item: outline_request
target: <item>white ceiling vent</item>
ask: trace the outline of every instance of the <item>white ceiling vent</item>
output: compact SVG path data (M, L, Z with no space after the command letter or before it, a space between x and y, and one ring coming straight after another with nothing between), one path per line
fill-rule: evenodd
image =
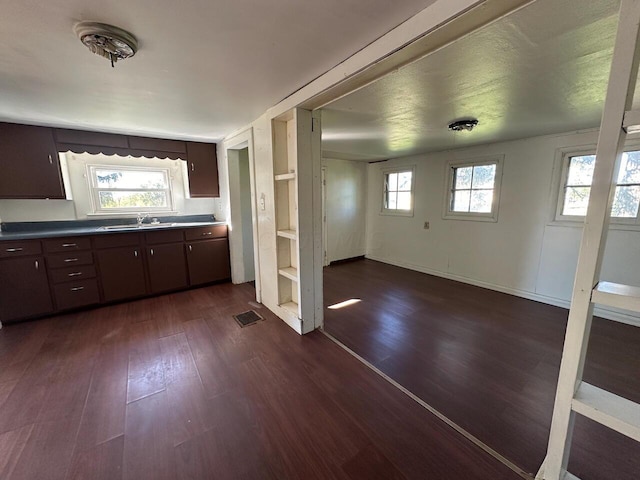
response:
M91 22L80 22L74 26L75 32L84 45L88 47L90 51L94 53L110 60L113 67L116 62L134 56L137 51L138 47L136 38L128 32L117 27L106 24Z

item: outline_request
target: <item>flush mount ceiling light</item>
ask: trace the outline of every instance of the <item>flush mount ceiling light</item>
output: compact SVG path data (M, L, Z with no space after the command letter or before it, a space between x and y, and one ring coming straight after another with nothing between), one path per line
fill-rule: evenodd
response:
M450 123L448 126L449 130L456 132L459 132L464 130L468 131L472 131L474 127L478 124L478 119L463 119Z
M119 60L123 60L134 56L137 51L138 47L136 38L128 32L117 27L105 24L93 22L80 22L74 26L75 32L84 45L92 52L110 60L112 67Z

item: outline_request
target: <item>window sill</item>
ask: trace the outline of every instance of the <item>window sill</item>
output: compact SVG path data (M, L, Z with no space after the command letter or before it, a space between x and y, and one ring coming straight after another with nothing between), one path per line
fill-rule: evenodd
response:
M573 228L582 229L584 225L584 220L554 220L546 224L547 226L558 227ZM628 231L640 231L640 224L620 223L609 223L609 230Z
M87 213L86 216L89 217L136 217L138 213L147 213L151 216L157 216L154 214L158 214L158 216L163 216L175 214L179 214L179 212L174 210L164 210L160 211L148 210L139 210L141 211L129 212L120 212L98 213Z
M484 222L497 223L498 219L497 216L489 215L480 215L458 214L454 214L448 213L450 214L446 214L441 217L445 220L452 220L471 221Z
M390 216L409 217L413 217L414 215L413 211L383 211L379 213L379 215L384 216Z

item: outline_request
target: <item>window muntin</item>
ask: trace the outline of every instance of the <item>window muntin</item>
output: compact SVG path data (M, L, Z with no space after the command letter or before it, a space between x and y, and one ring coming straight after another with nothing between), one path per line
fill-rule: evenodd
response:
M153 167L148 168L96 165L88 165L88 173L90 180L92 201L94 213L138 212L143 211L173 211L173 202L169 169Z
M559 215L560 219L581 219L586 215L595 165L595 154L589 154L573 155L569 153L566 157L560 200L561 204ZM612 221L619 223L637 223L640 206L640 151L623 152L615 191L611 214Z
M413 184L414 170L411 168L384 171L383 206L383 213L394 213L407 215L412 213L413 207Z
M495 157L463 162L448 162L447 167L447 181L445 193L444 218L469 220L492 221L497 221L497 213L499 193L499 187L501 172L501 160Z

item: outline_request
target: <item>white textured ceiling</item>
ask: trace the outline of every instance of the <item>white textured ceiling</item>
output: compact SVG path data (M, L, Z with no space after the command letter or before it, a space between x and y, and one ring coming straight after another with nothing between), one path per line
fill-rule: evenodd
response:
M486 27L327 106L323 111L323 151L325 157L359 160L383 159L499 141L597 127L600 122L617 23L618 0L539 0L527 7ZM480 123L473 132L454 133L447 130L448 122L466 117L477 118Z
M0 0L0 120L95 129L104 131L146 134L179 138L219 139L255 119L267 109L429 5L434 0L405 0L398 2L383 0L335 0L313 1L287 0L188 0L180 2L169 0ZM109 23L130 31L138 38L140 49L136 56L111 68L108 61L90 53L73 34L73 24L83 20Z

